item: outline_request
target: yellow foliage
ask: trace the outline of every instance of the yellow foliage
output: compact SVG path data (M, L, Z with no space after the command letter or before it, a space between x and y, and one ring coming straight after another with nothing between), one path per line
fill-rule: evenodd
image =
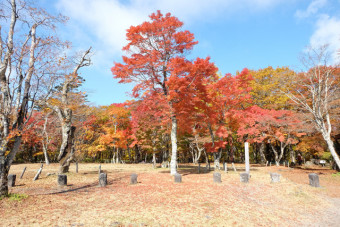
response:
M273 109L277 109L288 108L290 99L286 96L284 92L286 92L294 86L295 73L287 67L279 67L274 70L270 65L269 67L255 71L250 71L254 79L251 84L253 89L251 93L253 97L255 104L263 108Z

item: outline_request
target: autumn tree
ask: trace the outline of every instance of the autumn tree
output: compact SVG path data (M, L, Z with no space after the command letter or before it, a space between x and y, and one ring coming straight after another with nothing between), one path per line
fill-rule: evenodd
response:
M282 91L286 92L294 88L295 84L295 72L287 67L278 67L274 69L274 68L270 66L262 69L255 70L251 70L250 72L253 78L251 85L252 89L250 93L252 96L254 104L262 108L269 109L275 109L277 110L282 109L288 109L290 105L290 99L286 96L282 94Z
M329 53L326 45L319 48L315 49L311 48L302 59L302 62L306 68L306 72L302 72L297 75L297 84L300 86L295 90L286 93L289 98L293 100L298 107L304 112L309 120L322 135L323 139L326 141L328 148L332 155L336 164L340 169L340 161L339 156L336 151L331 137L333 116L336 117L336 114L331 115L332 109L332 103L340 99L339 92L339 66L335 65L331 66L327 65L329 61Z
M91 49L90 47L88 50L73 59L75 61L75 65L73 70L70 74L65 73L64 77L53 93L51 97L49 97L47 101L41 100L41 104L46 106L54 111L58 117L59 121L61 125L62 133L62 141L58 158L60 164L60 168L59 172L62 173L68 172L70 164L74 157L75 152L74 143L75 132L76 128L72 122L73 111L77 106L77 100L82 99L82 93L75 90L80 86L83 81L83 79L78 75L78 71L83 67L89 66L91 63L90 53Z
M130 105L131 113L132 118L131 119L133 128L133 132L135 135L136 143L144 148L150 148L146 150L151 151L153 159L153 166L156 167L156 153L162 152L162 158L164 162L168 157L168 151L167 149L170 125L169 112L167 102L163 99L162 95L154 96L146 96L142 99L135 102Z
M2 10L0 32L0 196L8 194L7 177L9 170L14 158L18 151L22 140L22 134L25 129L26 124L35 106L35 98L41 94L40 83L48 75L45 70L51 65L55 63L55 58L50 58L51 54L60 43L53 33L57 24L65 22L66 18L62 16L55 16L48 13L44 10L30 5L25 1L15 0L3 1L1 5ZM2 28L7 29L7 36L4 35ZM13 145L9 146L10 141L14 141Z
M156 94L161 94L168 104L172 127L171 130L171 143L172 147L171 164L171 174L176 174L177 150L177 138L178 116L182 112L181 107L185 107L183 101L186 97L186 103L190 105L190 101L194 99L192 91L202 89L204 80L211 76L215 76L217 69L213 64L209 63L209 59L198 59L193 63L184 58L184 54L191 50L198 41L194 41L194 35L188 31L180 31L183 23L169 13L164 15L159 11L150 15L151 20L143 23L137 26L131 26L127 31L127 36L128 44L122 49L128 53L128 56L123 56L124 63L116 63L112 69L115 78L120 79L119 83L128 83L133 82L137 84L133 90L134 97L143 96L143 93L151 95Z
M252 90L250 84L252 80L252 77L248 69L241 70L241 72L234 76L229 73L222 77L217 82L209 84L209 95L210 99L205 107L206 121L207 128L211 137L211 142L206 144L207 151L214 154L215 161L215 165L218 165L221 157L222 150L228 143L231 147L236 143L235 138L236 133L239 128L240 122L239 120L244 116L247 109L251 103L251 95L248 93Z

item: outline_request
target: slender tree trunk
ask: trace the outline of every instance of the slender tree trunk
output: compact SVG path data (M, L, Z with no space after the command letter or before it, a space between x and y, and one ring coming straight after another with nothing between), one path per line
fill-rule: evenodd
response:
M117 164L120 163L121 158L120 160L120 158L119 149L117 146L116 153L116 162Z
M220 160L222 152L222 150L220 147L219 150L220 151L213 153L214 157L214 168L217 169L217 168L220 169Z
M43 143L43 151L46 165L49 165L50 164L49 160L49 156L47 150L47 145Z
M290 156L290 161L294 163L296 163L295 151L292 149L291 145L289 146Z
M190 142L189 145L189 150L192 157L192 163L195 164L195 153L194 146L192 142Z
M153 155L153 168L156 168L156 155L154 150Z
M206 165L210 164L209 163L209 158L207 152L204 150L206 149L203 150L205 155Z
M269 142L271 147L274 154L275 160L276 165L278 165L279 157L279 155L276 149L271 143L272 142Z
M170 174L173 175L177 173L177 168L176 170L177 164L177 120L175 115L173 114L172 113L171 120L172 124L171 133L171 138L172 150L170 166Z
M267 160L264 153L265 146L264 142L261 142L259 151L261 159L261 164L263 164L267 162Z

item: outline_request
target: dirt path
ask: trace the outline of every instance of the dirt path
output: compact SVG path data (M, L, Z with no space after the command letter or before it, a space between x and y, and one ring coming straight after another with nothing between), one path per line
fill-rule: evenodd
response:
M55 173L59 167L52 165L44 168L42 176L37 182L32 181L39 164L29 164L24 179L18 179L17 186L11 189L11 193L23 193L30 196L20 202L7 199L0 200L0 225L7 226L184 226L267 226L271 225L280 226L326 226L337 226L339 213L339 196L340 177L332 177L331 171L319 176L324 188L312 188L304 181L300 183L295 182L305 178L308 174L302 170L288 170L283 168L269 167L253 167L249 185L239 182L239 174L232 171L228 173L221 172L222 176L222 184L213 183L212 176L213 172L197 174L197 168L190 165L181 167L180 172L183 176L183 182L179 184L174 183L168 171L160 168L152 169L151 165L124 165L102 164L102 170L107 171L109 184L104 188L98 188L98 164L80 164L78 174L74 173L74 165L68 175L68 187L61 188L56 185L56 175L46 176L47 173ZM278 172L282 174L281 182L277 184L270 183L269 172ZM138 173L138 185L129 185L129 177L131 173ZM24 165L15 165L10 172L20 175Z

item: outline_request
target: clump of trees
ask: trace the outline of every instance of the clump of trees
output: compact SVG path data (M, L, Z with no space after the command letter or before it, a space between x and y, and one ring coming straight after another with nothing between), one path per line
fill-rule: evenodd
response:
M43 145L44 154L47 158L47 147L51 140L46 132L49 117L44 112L45 105L49 104L55 100L54 96L61 92L63 97L76 88L72 85L67 85L65 89L59 89L70 80L74 83L74 79L67 79L76 77L77 72L80 67L85 66L84 61L76 63L64 54L65 50L69 48L68 42L64 42L59 39L56 33L57 26L66 22L67 18L61 15L51 15L43 9L35 6L32 2L17 0L11 0L1 2L0 18L1 22L0 33L0 196L8 194L7 179L11 164L24 143L32 143L34 154L38 148L35 144L40 138L44 138ZM41 125L41 120L36 117L45 115L45 121L43 129L39 133L32 136L27 132ZM69 114L68 103L61 103L64 109L63 115ZM76 65L76 69L70 74L65 72L71 67ZM65 153L60 149L61 157ZM68 121L72 120L68 115Z

